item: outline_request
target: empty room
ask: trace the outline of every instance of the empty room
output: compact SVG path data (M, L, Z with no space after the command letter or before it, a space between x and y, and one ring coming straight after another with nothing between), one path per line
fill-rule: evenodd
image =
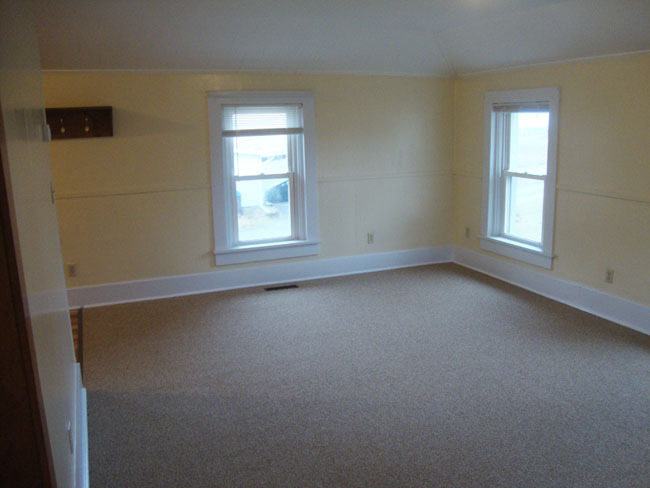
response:
M1 0L2 69L0 75L3 251L6 281L3 378L11 378L3 398L3 486L106 487L650 487L650 2L640 0L354 1Z

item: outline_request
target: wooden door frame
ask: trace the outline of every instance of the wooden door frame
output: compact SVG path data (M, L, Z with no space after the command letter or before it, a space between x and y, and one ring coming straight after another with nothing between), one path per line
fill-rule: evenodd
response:
M19 244L17 237L16 218L9 169L9 161L1 105L0 106L0 237L0 251L5 255L1 257L0 283L8 292L0 295L5 318L0 325L0 340L5 341L3 346L17 359L0 361L2 380L3 403L8 407L3 412L12 412L13 417L0 419L5 426L23 425L24 431L17 428L3 428L1 443L3 455L0 482L5 475L10 486L40 486L48 488L56 486L53 463L47 433L45 415L36 364L36 357Z

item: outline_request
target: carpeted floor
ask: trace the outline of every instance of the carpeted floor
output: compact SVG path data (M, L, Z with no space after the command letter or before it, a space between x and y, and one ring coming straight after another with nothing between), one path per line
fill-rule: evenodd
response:
M650 478L650 337L451 264L428 266L300 283L297 289L268 292L255 288L84 310L84 380L88 394L91 487L586 487L648 487Z

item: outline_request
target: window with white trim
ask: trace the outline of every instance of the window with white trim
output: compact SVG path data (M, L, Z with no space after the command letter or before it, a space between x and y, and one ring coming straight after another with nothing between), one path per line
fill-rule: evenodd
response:
M559 89L554 87L538 89L487 92L485 96L485 133L482 229L481 248L548 269L552 268L555 194L556 187L557 138Z
M316 162L313 96L308 92L211 92L208 99L212 169L212 191L216 261L218 265L311 255L319 253Z

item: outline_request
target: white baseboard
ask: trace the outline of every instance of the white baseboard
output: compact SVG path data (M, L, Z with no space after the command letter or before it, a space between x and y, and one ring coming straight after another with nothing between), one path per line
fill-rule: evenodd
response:
M573 282L568 281L484 254L475 252L461 247L454 247L454 262L465 267L472 269L576 308L598 316L646 334L650 335L650 307L634 302Z
M451 261L454 249L450 246L435 247L370 254L365 254L334 258L316 259L284 263L269 264L243 268L230 269L205 273L166 277L72 288L68 290L68 299L70 308L88 307L163 298L224 290L283 283L385 270Z
M166 277L72 288L67 291L70 308L98 306L155 299L233 289L300 281L453 261L460 265L483 273L641 332L650 335L650 307L572 282L460 247L441 246L435 247L341 257L269 264L197 274Z
M76 376L76 395L77 399L76 408L75 449L75 488L89 488L88 442L87 415L87 405L86 390L83 386L82 382L80 365L76 362L75 366Z

